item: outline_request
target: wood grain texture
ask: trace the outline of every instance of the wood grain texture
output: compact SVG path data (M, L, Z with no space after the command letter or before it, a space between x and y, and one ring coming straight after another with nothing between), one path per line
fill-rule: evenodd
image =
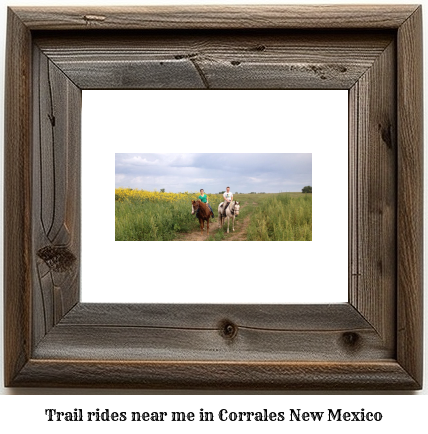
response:
M44 55L34 46L33 53L33 92L34 96L33 121L33 184L32 196L33 228L33 248L36 253L33 259L34 275L33 310L44 314L33 316L33 346L37 345L39 341L79 300L80 273L78 259L80 252L80 135L81 109L81 90L77 87Z
M350 169L349 173L351 197L350 205L350 302L378 332L387 347L395 349L396 309L395 293L396 289L396 259L397 253L396 222L397 143L396 108L395 43L391 42L369 70L360 78L350 92L350 122L352 134L350 138Z
M171 29L238 28L244 29L273 28L310 28L356 28L397 29L416 9L417 5L273 5L268 6L246 5L242 6L208 5L207 6L111 7L46 7L42 8L20 7L13 7L14 11L28 28L48 30L81 29Z
M229 7L202 8L9 8L6 86L5 187L5 354L5 382L7 386L53 386L175 388L348 389L417 389L422 387L422 95L421 12L417 6ZM349 305L95 305L78 303L80 242L80 93L83 88L135 88L349 88L350 210L350 242Z
M118 40L118 35L105 34L101 37L93 37L89 32L82 32L79 37L62 37L57 33L36 37L35 43L80 89L291 89L349 89L372 65L394 38L394 34L390 30L383 33L358 32L282 31L261 31L248 34L241 31L222 31L149 32L134 34L124 33Z
M397 322L397 359L419 384L422 384L423 356L422 340L423 322L423 106L422 41L422 9L421 7L399 28L397 41L399 49L397 62L398 86L398 139L400 145L398 151L398 251L397 264L398 268L397 297L399 307Z
M173 388L186 389L213 389L236 390L248 389L269 390L384 390L398 389L406 390L418 388L418 385L398 363L393 361L358 363L317 363L303 362L299 363L283 362L176 362L113 362L97 360L91 362L72 360L63 361L53 360L31 360L21 371L14 381L16 386L92 387L119 388L169 389Z
M4 370L5 384L9 384L25 364L30 356L31 334L30 329L31 295L31 216L29 212L31 199L30 161L31 119L30 87L31 79L31 47L30 32L13 13L9 11L7 29L7 45L15 47L6 51L5 89L5 140L4 169L4 253L4 325L5 329L4 350L5 355Z
M164 305L78 304L40 343L33 354L34 358L46 359L97 360L163 360L254 361L320 361L340 361L352 362L375 359L393 359L394 353L385 346L380 336L350 304L332 305ZM233 332L227 333L227 327L233 328Z
M290 330L348 331L352 329L372 329L371 325L359 314L357 310L347 303L339 304L302 305L298 304L284 305L258 304L165 304L128 304L78 303L60 323L67 325L128 326L145 327L186 328L216 330L226 320L238 325L256 329L285 330Z

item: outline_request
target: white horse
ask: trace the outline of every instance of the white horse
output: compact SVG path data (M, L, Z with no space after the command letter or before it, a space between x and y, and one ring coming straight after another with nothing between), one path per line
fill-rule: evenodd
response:
M240 205L238 201L232 201L229 205L226 210L226 216L223 215L223 206L222 206L224 202L220 203L218 208L219 226L220 227L222 227L226 218L228 222L227 233L229 233L229 226L230 218L232 218L232 229L234 232L234 224L235 216L239 215L239 213Z

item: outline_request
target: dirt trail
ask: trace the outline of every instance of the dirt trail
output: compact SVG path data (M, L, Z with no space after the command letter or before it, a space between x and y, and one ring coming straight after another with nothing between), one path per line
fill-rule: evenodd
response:
M237 228L237 220L235 220L235 232L231 232L231 226L230 228L230 232L229 234L225 233L225 238L221 241L245 241L247 238L247 229L249 225L250 221L250 216L246 216L240 223L239 221L239 228ZM224 227L226 228L225 230L227 231L227 222ZM238 231L236 230L239 229Z
M251 215L249 215L242 220L239 219L239 215L235 220L235 230L236 231L232 232L232 221L230 221L229 230L229 234L226 233L227 229L227 219L223 226L225 232L224 237L221 241L245 241L247 237L247 229L249 225ZM189 233L182 234L173 241L207 241L206 224L202 236L199 228ZM218 224L218 217L217 215L214 221L210 221L209 236L214 237L219 229ZM241 206L241 209L245 207L245 204ZM253 205L257 205L255 202Z
M172 241L205 241L207 237L206 230L206 224L205 227L203 234L201 236L201 232L199 228L189 233L185 233L180 235ZM214 234L213 227L216 223L212 222L211 221L209 234L213 235Z

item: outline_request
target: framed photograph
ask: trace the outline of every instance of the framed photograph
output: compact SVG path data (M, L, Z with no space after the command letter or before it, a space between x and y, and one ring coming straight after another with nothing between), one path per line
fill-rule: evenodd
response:
M47 7L16 7L8 9L5 108L5 205L4 226L5 386L10 387L76 387L188 389L373 390L377 389L414 390L422 388L423 144L422 111L422 12L420 5L319 6ZM348 94L348 219L347 302L322 304L247 303L245 298L218 303L137 302L131 303L84 302L80 296L86 280L81 278L82 257L89 254L81 244L82 91L95 89L138 90L197 90L209 93L221 90L269 91L304 90L346 90ZM262 283L248 284L246 290L263 294L267 288L285 289L288 279L269 278L269 272ZM328 274L315 283L320 291L332 284ZM100 276L113 274L116 270L94 263ZM162 274L155 286L147 284L146 292L162 290ZM331 275L343 271L331 263ZM192 275L181 285L194 285ZM230 280L230 292L240 281ZM293 283L294 293L303 290Z

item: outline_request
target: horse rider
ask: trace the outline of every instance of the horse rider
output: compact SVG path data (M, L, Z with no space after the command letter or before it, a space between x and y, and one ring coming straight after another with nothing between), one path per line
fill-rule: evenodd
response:
M230 192L230 187L227 187L226 190L223 195L224 199L223 208L223 214L226 215L226 210L230 203L233 199L233 194L234 193Z
M200 196L197 198L200 200L208 206L211 212L211 217L214 218L214 214L212 209L208 201L208 196L204 193L204 189L200 189Z

